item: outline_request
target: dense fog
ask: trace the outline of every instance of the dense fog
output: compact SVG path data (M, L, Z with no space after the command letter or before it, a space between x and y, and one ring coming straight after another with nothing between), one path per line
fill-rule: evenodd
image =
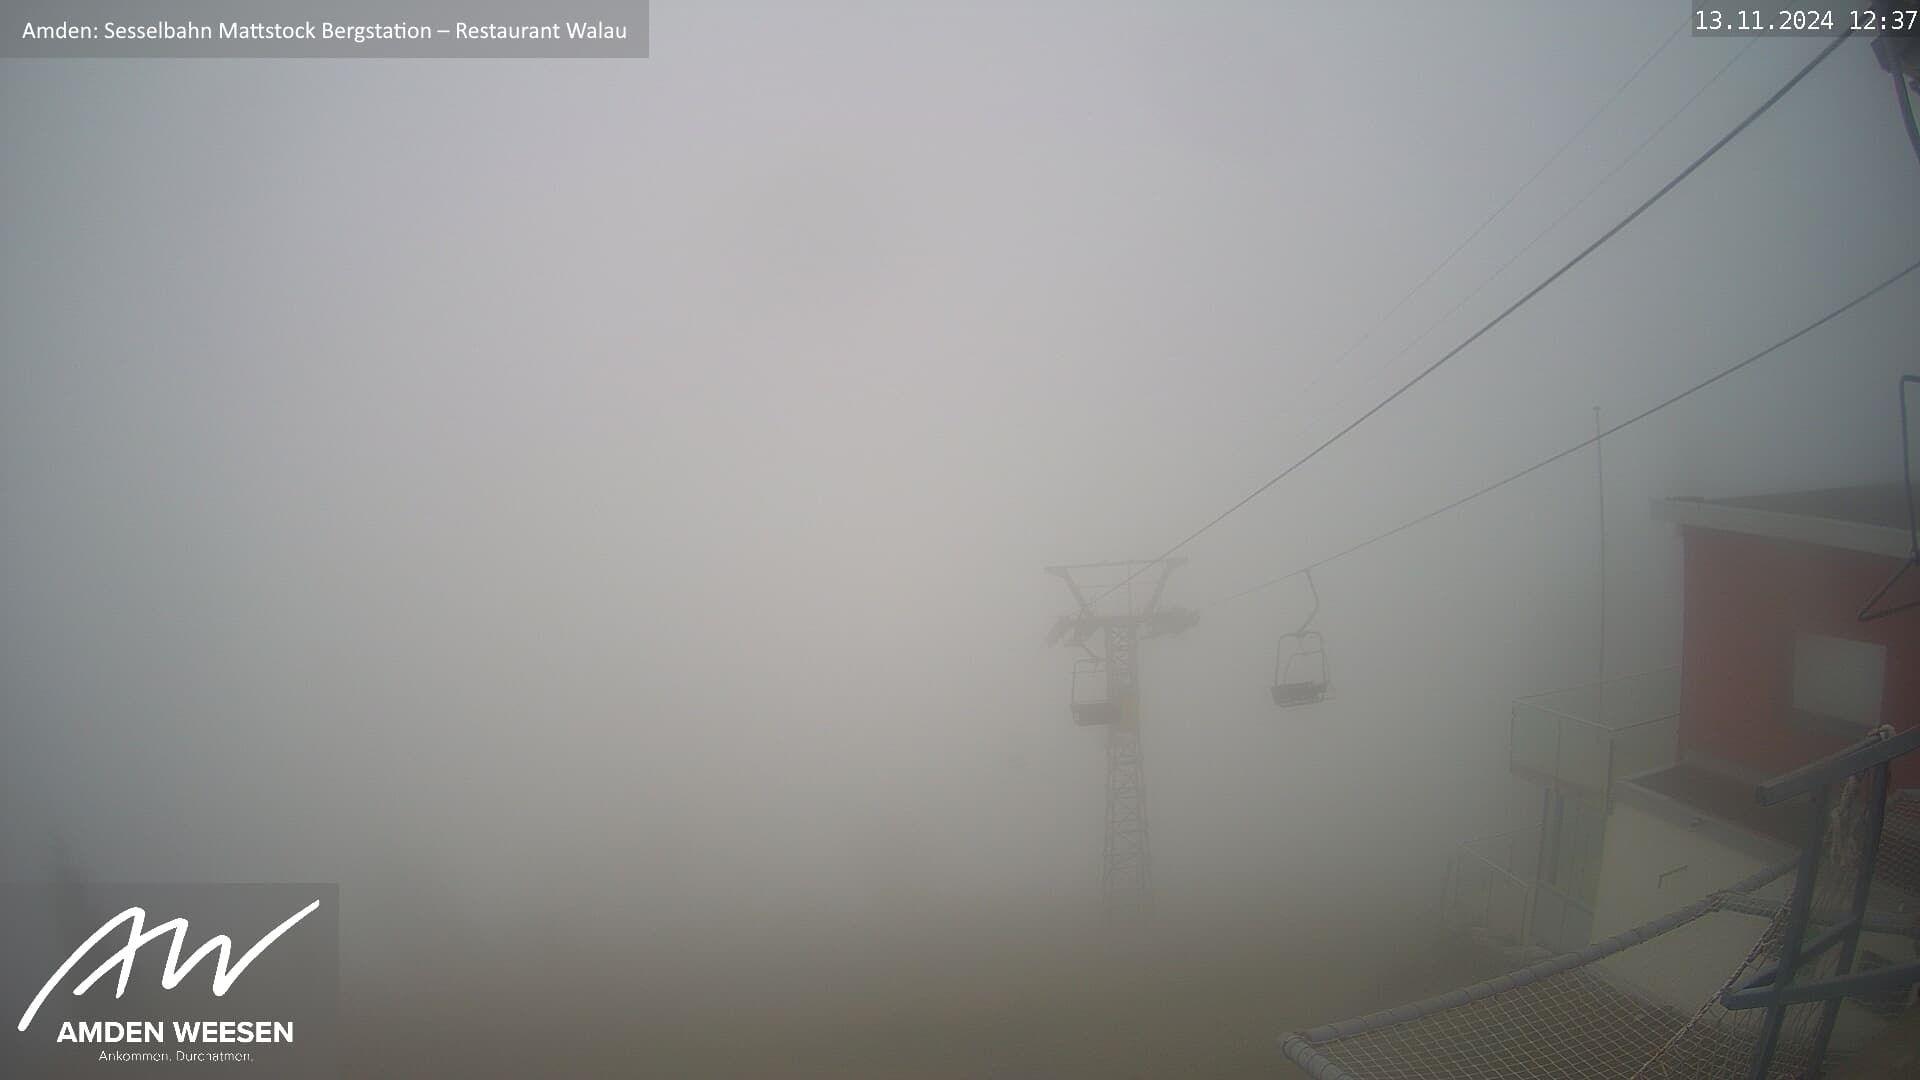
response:
M1650 501L1890 481L1900 472L1895 378L1912 366L1911 280L1727 380L1604 441L1603 480L1591 449L1314 572L1335 698L1284 713L1269 698L1277 641L1312 605L1301 577L1226 599L1441 507L1635 413L1802 327L1905 265L1920 234L1914 155L1862 34L1666 199L1427 380L1181 551L1164 602L1201 610L1193 629L1142 643L1142 709L1158 925L1118 943L1100 918L1105 734L1069 717L1071 651L1045 642L1073 601L1045 565L1159 556L1455 346L1632 209L1780 86L1826 42L1691 38L1671 3L1453 5L658 3L649 60L616 62L9 61L0 72L0 871L30 881L66 862L91 881L336 881L342 886L343 1002L369 1073L434 1071L421 1030L467 1031L505 1074L601 1075L596 1053L669 1074L991 1075L1270 1075L1273 1033L1406 997L1422 975L1450 851L1525 814L1505 756L1514 697L1678 662L1680 543ZM1125 981L1141 940L1190 982ZM597 1021L659 1026L651 1051L622 1044ZM1150 1047L1128 1008L1179 1032Z

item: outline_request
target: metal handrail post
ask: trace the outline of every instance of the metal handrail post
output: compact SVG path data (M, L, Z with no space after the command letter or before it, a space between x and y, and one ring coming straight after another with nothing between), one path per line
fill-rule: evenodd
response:
M1790 986L1800 959L1800 951L1808 921L1826 827L1831 789L1823 785L1814 792L1813 821L1808 840L1801 857L1782 941L1776 976L1770 989L1771 995L1764 1017L1761 1041L1756 1050L1749 1074L1750 1080L1766 1080L1784 1021L1786 1005L1779 999L1780 992Z
M1841 977L1850 973L1868 906L1869 895L1881 837L1891 766L1889 762L1882 762L1873 771L1866 836L1860 854L1851 906L1850 924L1841 943L1835 974ZM1843 1000L1836 995L1824 1004L1810 1059L1816 1066L1824 1059Z

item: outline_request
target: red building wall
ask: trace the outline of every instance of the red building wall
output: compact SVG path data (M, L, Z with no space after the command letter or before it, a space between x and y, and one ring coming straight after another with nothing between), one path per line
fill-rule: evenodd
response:
M1847 738L1817 735L1790 722L1793 643L1796 633L1809 633L1882 644L1887 651L1881 721L1903 730L1920 719L1920 610L1866 623L1856 621L1857 610L1899 566L1898 560L1868 554L1699 528L1685 528L1681 748L1770 776L1845 745ZM1920 786L1920 753L1895 762L1894 786Z

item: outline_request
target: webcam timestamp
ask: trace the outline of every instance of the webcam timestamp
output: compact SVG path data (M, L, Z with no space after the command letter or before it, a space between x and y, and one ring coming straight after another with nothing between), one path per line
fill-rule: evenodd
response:
M1741 35L1829 35L1853 32L1912 32L1920 22L1920 1L1915 8L1873 7L1847 8L1718 8L1695 5L1692 11L1692 33L1696 36Z

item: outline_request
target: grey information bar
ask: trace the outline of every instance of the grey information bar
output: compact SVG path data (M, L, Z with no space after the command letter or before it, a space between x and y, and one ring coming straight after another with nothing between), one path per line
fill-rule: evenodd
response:
M0 58L568 58L646 58L649 46L649 0L0 0Z

